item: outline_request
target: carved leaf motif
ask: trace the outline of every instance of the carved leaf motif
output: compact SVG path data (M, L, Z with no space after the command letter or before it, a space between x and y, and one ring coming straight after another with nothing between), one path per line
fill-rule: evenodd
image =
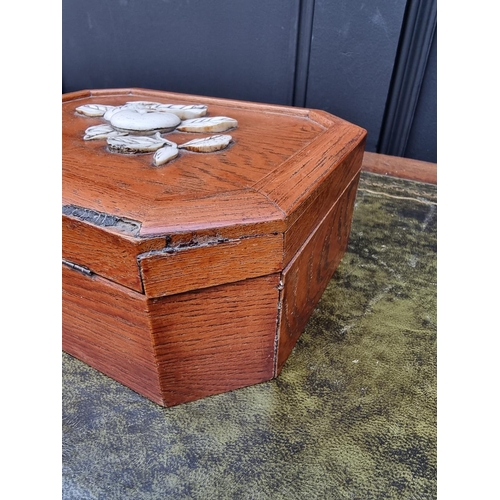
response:
M181 120L184 120L198 118L206 115L208 109L206 105L187 105L165 104L160 104L154 111L160 112L164 112L176 114Z
M155 111L161 104L157 102L145 101L129 101L122 107L128 108L132 108L137 110L150 111Z
M92 126L86 129L85 134L83 138L85 140L90 140L105 139L109 137L112 137L120 135L126 135L119 132L109 125L98 125L96 126Z
M228 117L220 116L215 117L212 117L189 119L182 122L177 128L177 130L188 132L222 132L239 126L237 120Z
M162 104L157 102L145 101L129 101L121 108L131 108L140 111L151 112L151 111L175 114L182 120L198 118L206 115L208 107L205 105L192 105L170 104Z
M76 108L76 112L84 115L90 117L102 117L109 109L114 108L114 106L94 104L86 104L88 105L83 105Z
M129 154L148 152L153 152L166 145L173 147L177 147L176 144L163 138L158 132L155 136L120 136L108 138L107 142L110 150L114 152Z
M123 106L119 106L111 107L110 105L110 108L103 116L104 119L108 121L109 121L114 114L126 108Z
M174 158L178 155L179 151L177 147L166 145L166 146L159 148L155 153L153 157L153 161L154 165L159 166L166 163Z
M231 135L215 135L206 138L196 139L183 144L178 146L180 148L196 152L212 152L222 150L228 146L232 139Z

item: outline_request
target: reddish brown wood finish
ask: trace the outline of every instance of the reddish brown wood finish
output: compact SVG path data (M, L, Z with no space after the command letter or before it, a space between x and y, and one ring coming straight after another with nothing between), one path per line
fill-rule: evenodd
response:
M273 377L274 351L280 273L230 284L158 299L148 299L143 295L99 277L89 277L63 266L63 350L161 405L171 406L268 380Z
M63 259L82 267L89 277L73 269L63 268L63 349L156 402L169 406L268 380L278 374L345 251L347 244L366 135L364 130L322 111L135 89L81 91L63 97L63 204L68 215L63 215ZM85 103L122 104L128 100L151 100L167 103L206 103L210 114L230 116L238 120L238 128L230 132L235 142L226 150L208 154L184 153L163 167L152 167L152 155L122 155L109 153L102 141L82 141L85 128L103 121L77 116L74 108ZM77 206L115 220L132 221L132 225L104 227L67 208ZM200 135L173 132L167 137L179 144Z
M283 288L280 311L277 364L276 372L278 375L300 335L303 331L310 316L322 295L347 248L351 225L353 209L359 180L359 173L345 191L340 198L305 242L294 258L283 272L282 277L282 284Z
M380 154L368 152L365 152L363 160L362 169L369 172L403 178L416 181L433 184L437 184L437 164L423 161Z
M190 248L181 248L174 250L170 253L160 252L149 254L139 260L144 283L146 295L150 297L160 297L237 281L249 278L263 276L281 271L282 267L282 256L283 238L281 233L273 235L218 242L201 242Z
M149 301L149 308L161 385L166 405L177 404L269 380L273 377L276 325L280 274L276 274Z
M158 403L163 405L163 400L153 345L146 296L97 276L89 277L63 266L62 272L63 282L63 314L62 318L63 330L63 350L83 361L109 376Z
M102 119L77 116L74 111L76 107L87 103L122 104L127 100L146 96L121 90L107 92L97 97L65 101L63 108L63 202L125 217L142 222L148 229L148 234L171 232L215 225L222 227L229 223L243 225L247 224L240 206L253 195L252 186L300 150L314 142L325 127L307 117L303 111L296 112L276 106L249 106L233 101L202 99L197 102L209 102L209 115L229 115L238 120L238 128L230 131L235 143L227 149L213 154L182 153L182 157L161 168L151 168L152 155L122 155L108 153L102 141L82 141L82 135L87 127L102 123ZM259 211L266 222L273 204L262 195L254 197L263 208L255 213L255 205L247 212L251 222L260 222ZM161 102L192 103L195 97L166 93L157 94L147 95ZM175 132L168 135L168 139L181 144L200 135ZM174 223L169 224L172 207L178 207ZM215 202L223 195L222 206ZM187 205L194 205L194 210L187 210ZM191 218L197 212L195 225Z
M347 155L330 172L312 195L307 198L297 211L292 214L290 224L284 236L284 263L286 266L297 253L299 249L318 224L332 208L332 204L339 198L347 186L359 171L365 143L364 139Z
M109 228L99 227L72 217L63 215L62 226L63 243L62 254L63 259L90 268L93 272L137 291L143 292L142 282L137 264L137 256L150 251L159 250L165 247L165 237L160 237L141 240L133 237L115 232Z

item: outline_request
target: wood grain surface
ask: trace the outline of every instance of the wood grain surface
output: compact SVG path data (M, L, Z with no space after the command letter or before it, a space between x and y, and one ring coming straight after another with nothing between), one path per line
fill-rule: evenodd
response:
M238 128L230 131L234 142L229 148L215 153L195 153L183 151L178 158L162 167L152 168L152 154L126 155L107 152L105 141L82 141L85 128L104 122L99 118L89 118L75 114L75 108L86 103L119 105L129 100L145 99L145 94L119 90L92 97L69 99L67 95L63 107L63 199L65 204L73 204L140 221L152 234L155 222L161 229L156 232L164 232L169 220L169 208L193 203L200 212L201 224L217 224L219 207L214 202L214 196L235 192L239 201L220 207L222 217L242 201L238 194L244 192L296 153L313 142L326 128L310 119L304 111L275 106L246 106L229 101L203 99L197 102L195 97L166 93L148 93L147 97L165 103L183 104L209 102L209 116L229 116L238 120ZM192 211L180 209L177 214L176 230L192 224ZM176 132L168 134L168 139L179 144L201 136L197 134ZM269 210L265 197L261 195L260 202Z
M284 265L286 266L296 254L305 241L331 209L333 205L340 197L355 176L359 174L365 141L363 140L328 174L314 192L301 204L300 208L290 215L288 228L284 236Z
M278 298L279 272L271 275L163 298L148 300L161 387L164 395L164 403L169 406L269 380L273 377Z
M367 131L322 111L252 103L136 89L115 89L77 92L63 98L63 349L161 405L174 405L268 380L279 373L346 249ZM83 141L84 130L103 121L75 114L75 107L85 104L119 105L131 100L147 100L175 104L208 104L210 115L230 116L238 121L238 128L230 131L234 143L218 153L195 153L182 151L177 159L161 167L153 167L151 154L124 155L108 152L105 141ZM166 136L178 145L200 136L176 131Z
M163 400L151 334L149 313L145 296L97 276L88 277L63 265L62 272L63 289L62 302L63 306L62 317L63 332L62 339L63 350L157 403L162 404Z
M63 204L75 206L136 221L139 233L127 235L66 216L63 221L63 258L80 265L136 291L145 291L153 296L187 290L187 282L195 289L202 282L217 284L256 276L255 268L264 274L277 271L276 262L287 263L359 169L360 155L364 147L366 132L360 128L322 111L135 89L111 89L77 92L63 96ZM230 132L235 142L226 150L207 154L185 152L178 158L162 167L153 167L151 154L124 155L108 152L104 141L84 141L82 137L86 128L104 121L99 118L84 117L75 112L76 107L85 104L102 104L119 105L131 100L142 100L146 98L165 103L203 103L209 105L209 115L229 116L238 120L238 127ZM255 264L262 254L226 266L227 275L223 279L219 271L217 279L208 268L195 280L195 271L187 271L192 277L176 285L167 279L173 261L181 262L184 269L190 264L185 258L191 255L195 267L214 259L214 248L206 245L174 257L168 255L168 246L190 245L203 239L238 240L255 237L279 234L284 234L282 256L278 256L274 242L265 266ZM179 144L199 135L173 132L167 138ZM230 245L217 247L227 256ZM155 255L144 257L146 253L155 251Z
M63 202L133 219L142 223L142 234L155 234L154 225L159 225L156 234L169 231L178 232L193 225L193 213L199 212L196 223L199 227L216 225L221 211L220 227L237 222L226 218L242 201L242 196L252 198L250 191L262 194L258 199L265 212L278 211L270 215L275 218L294 209L322 179L367 134L364 130L327 113L284 106L267 105L135 89L119 89L103 91L80 92L65 95L63 106ZM87 127L101 123L103 119L83 117L75 113L75 107L85 104L104 104L119 105L128 100L140 100L146 97L165 103L205 103L209 105L209 115L227 115L238 120L238 127L230 132L234 142L228 149L208 154L186 152L172 162L160 168L152 168L150 154L130 155L113 154L108 152L103 141L83 141L82 136ZM168 134L168 139L179 144L200 135L175 132ZM255 204L248 212L249 222L241 215L240 225L257 221L259 212ZM170 230L171 207L181 207ZM229 199L234 191L234 202L216 204L217 197ZM189 210L188 204L194 205L194 210Z
M137 260L137 256L146 252L165 248L165 237L141 239L118 233L108 228L99 226L68 216L63 215L62 222L62 258L71 262L89 268L95 273L139 292L144 293Z
M280 309L279 332L276 374L280 372L285 362L303 331L310 316L318 302L346 250L351 227L353 210L359 179L359 173L337 202L330 210L318 226L305 242L294 258L283 272L282 277L283 289Z
M139 262L144 284L144 291L148 297L160 297L242 280L280 272L282 268L282 257L283 237L281 233L272 235L225 241L203 241L191 247L172 248L170 252L152 252L139 257Z
M158 299L151 299L97 276L86 276L63 265L63 350L159 404L170 406L268 380L273 377L275 341L280 273L267 276Z
M368 152L365 152L363 160L362 169L369 172L412 180L432 184L437 184L437 164L429 162Z

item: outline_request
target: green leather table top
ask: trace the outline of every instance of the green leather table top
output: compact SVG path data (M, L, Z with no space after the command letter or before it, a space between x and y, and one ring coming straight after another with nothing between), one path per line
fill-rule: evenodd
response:
M436 312L437 186L363 172L358 191L349 248L279 377L273 381L171 408L160 407L68 355L63 353L63 500L148 499L436 499Z

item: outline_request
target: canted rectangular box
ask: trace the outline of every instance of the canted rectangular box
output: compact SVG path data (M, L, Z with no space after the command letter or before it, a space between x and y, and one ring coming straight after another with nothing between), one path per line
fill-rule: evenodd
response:
M171 406L265 381L277 377L347 248L366 135L366 130L322 111L137 89L90 90L63 95L63 350L159 404Z

